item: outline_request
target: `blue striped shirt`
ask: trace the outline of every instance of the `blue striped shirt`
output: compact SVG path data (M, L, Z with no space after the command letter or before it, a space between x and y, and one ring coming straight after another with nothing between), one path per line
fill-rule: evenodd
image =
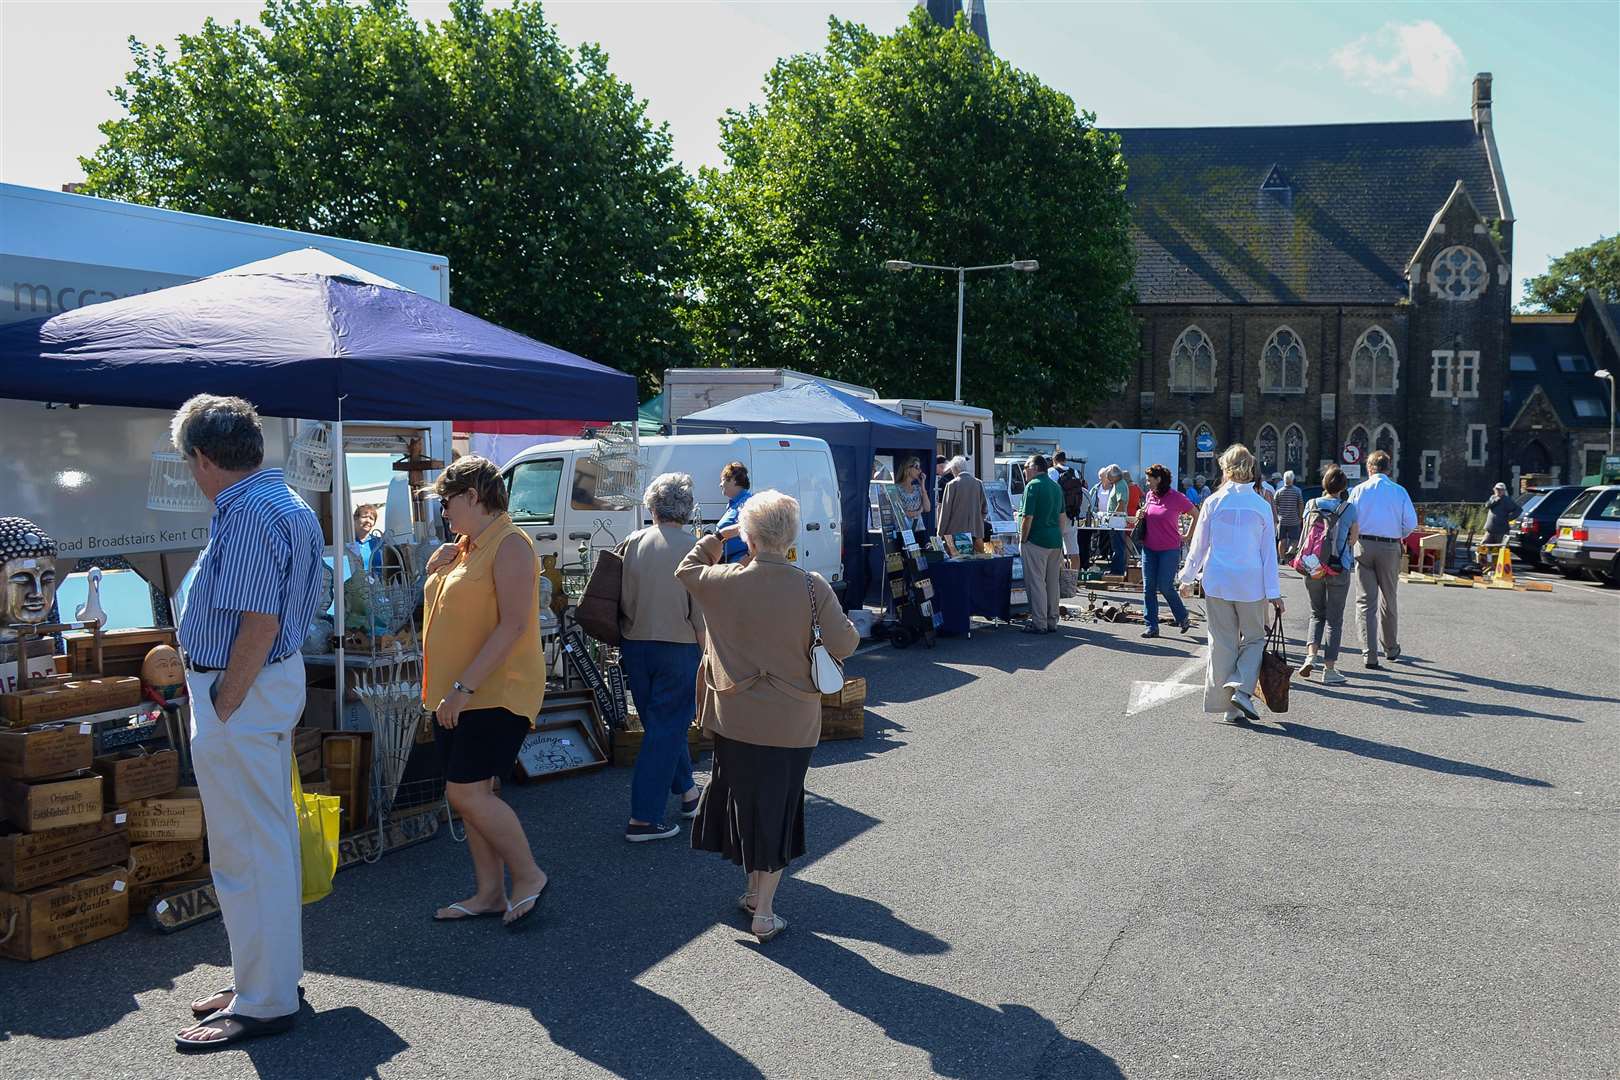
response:
M200 555L179 626L180 643L193 664L214 668L226 668L244 611L278 616L281 631L265 661L276 662L300 650L319 605L322 580L324 538L318 519L308 505L286 485L282 469L262 469L217 494L208 543Z

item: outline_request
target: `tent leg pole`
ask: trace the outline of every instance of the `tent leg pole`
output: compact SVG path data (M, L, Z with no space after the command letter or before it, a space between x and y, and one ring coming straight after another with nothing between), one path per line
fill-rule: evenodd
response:
M334 629L337 640L334 654L335 712L335 730L343 730L346 667L344 642L345 604L343 570L346 562L345 535L347 493L346 460L340 398L338 405L338 419L334 421L331 436L333 461L331 510L333 543L334 613Z

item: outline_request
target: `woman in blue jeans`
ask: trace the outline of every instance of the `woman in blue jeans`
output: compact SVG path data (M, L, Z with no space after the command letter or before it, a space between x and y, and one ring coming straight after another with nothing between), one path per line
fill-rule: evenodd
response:
M1185 634L1190 627L1187 610L1175 587L1175 577L1179 568L1183 541L1180 519L1189 514L1195 523L1199 509L1183 494L1174 488L1170 471L1163 464L1153 464L1146 472L1146 498L1140 510L1147 520L1142 550L1144 606L1147 628L1141 636L1154 639L1159 636L1159 596L1163 595L1169 603L1178 628Z
M688 474L668 473L655 477L644 494L644 503L655 524L631 535L625 542L620 611L621 652L628 684L644 732L631 783L631 812L625 835L631 843L671 838L679 833L679 825L665 822L670 795L680 796L680 817L694 818L699 802L688 746L688 731L697 711L695 691L703 620L695 602L675 577L675 571L697 540L686 528L694 507L693 480Z

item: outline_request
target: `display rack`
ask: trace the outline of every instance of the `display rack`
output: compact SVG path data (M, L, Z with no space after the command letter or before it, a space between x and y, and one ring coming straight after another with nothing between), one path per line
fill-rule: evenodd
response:
M881 533L884 539L884 598L894 624L889 637L896 648L905 648L921 639L932 649L941 620L933 602L933 586L928 574L929 558L913 532L907 526L897 484L875 483L872 487L876 498Z

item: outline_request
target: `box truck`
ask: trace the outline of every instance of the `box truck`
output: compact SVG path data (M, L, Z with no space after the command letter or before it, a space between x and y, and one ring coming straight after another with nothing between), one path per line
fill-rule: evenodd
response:
M815 376L783 368L688 368L665 370L662 384L663 414L662 423L672 432L678 422L691 414L749 395L812 382L817 382L853 396L869 400L877 398L877 390L850 383Z
M1050 457L1060 448L1066 453L1069 466L1081 471L1088 485L1094 483L1098 469L1115 464L1130 474L1134 482L1141 483L1148 465L1163 464L1171 471L1173 483L1180 486L1179 466L1182 458L1181 437L1179 431L1158 429L1034 427L1004 437L1005 448L996 465L996 479L1006 481L1017 505L1021 506L1023 484L1022 463L1032 452Z
M906 417L935 427L937 432L936 455L950 458L962 454L967 460L970 473L984 480L991 480L995 455L994 417L991 410L963 404L923 399L897 398L892 399L878 398L874 403ZM925 475L933 476L933 465L925 462Z

